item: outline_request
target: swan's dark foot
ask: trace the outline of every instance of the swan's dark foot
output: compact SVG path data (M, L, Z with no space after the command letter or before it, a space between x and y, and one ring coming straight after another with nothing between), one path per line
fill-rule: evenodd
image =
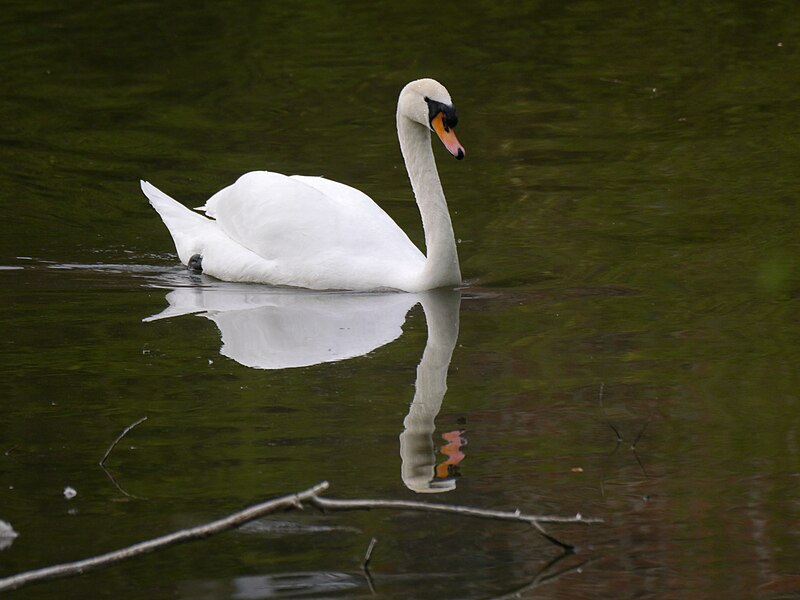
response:
M197 274L202 273L202 256L199 254L194 254L189 260L187 266L188 270L193 273Z

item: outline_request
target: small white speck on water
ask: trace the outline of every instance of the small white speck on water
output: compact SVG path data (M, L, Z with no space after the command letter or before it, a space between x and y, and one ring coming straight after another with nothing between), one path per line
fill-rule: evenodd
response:
M65 487L63 492L64 496L67 500L70 500L76 496L77 496L77 491L73 488L70 486L66 486L68 487Z

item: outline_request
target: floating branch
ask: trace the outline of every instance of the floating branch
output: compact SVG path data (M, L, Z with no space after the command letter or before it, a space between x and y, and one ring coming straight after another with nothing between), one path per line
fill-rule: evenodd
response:
M328 489L329 483L324 481L298 493L284 496L260 503L206 524L180 530L170 534L135 544L125 548L94 557L26 572L0 579L0 592L19 588L26 584L82 574L90 570L106 566L172 545L211 536L240 526L250 521L281 510L302 509L304 502L323 510L357 510L386 509L434 512L497 520L528 523L532 525L550 541L570 551L572 547L561 542L544 532L540 523L599 523L602 519L586 519L579 514L572 517L563 517L551 515L530 515L515 511L486 510L462 506L409 501L357 499L346 500L322 498L318 495ZM374 537L368 548L363 567L367 569L375 543Z
M336 510L343 511L381 509L404 510L444 513L495 520L523 522L531 524L536 523L581 523L585 524L602 523L602 519L584 517L579 513L574 516L542 515L525 514L518 510L510 511L489 510L457 505L397 500L367 499L351 499L353 500L323 498L315 495L308 500L310 504L323 510Z
M581 523L585 524L600 523L603 519L585 518L579 513L571 517L551 515L531 515L522 513L518 510L512 511L489 510L455 505L411 501L368 499L359 499L347 500L322 498L318 496L313 496L308 500L311 505L323 510L338 510L342 511L382 509L403 510L443 513L471 517L504 521L523 522L532 525L545 539L569 552L574 551L574 546L561 541L544 530L541 523Z

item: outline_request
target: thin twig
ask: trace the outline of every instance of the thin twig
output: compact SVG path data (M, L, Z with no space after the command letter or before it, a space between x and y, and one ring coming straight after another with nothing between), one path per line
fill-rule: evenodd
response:
M649 478L649 475L645 468L645 467L636 450L635 447L632 447L632 452L637 462L640 467L645 478Z
M127 497L135 499L140 499L139 497L129 493L124 489L121 486L116 480L108 468L103 465L99 465L106 475L120 492Z
M650 478L646 470L644 465L639 456L636 448L638 443L648 426L651 419L648 419L643 426L636 437L631 447L633 454L643 473L646 478Z
M608 422L607 423L609 426L614 432L616 436L616 441L618 445L624 440L619 432L619 431L612 423Z
M105 454L99 463L102 468L111 452L114 448L122 439L127 433L140 424L149 418L146 416L128 426L123 431L111 445L110 445Z
M624 440L620 434L618 429L608 420L608 416L605 410L603 399L604 395L604 382L600 384L599 397L599 402L601 410L603 414L606 419L606 423L614 432L616 436L617 440L617 446L612 453L612 455L617 451L619 444Z
M371 560L372 553L377 541L376 537L372 537L366 551L364 559L361 566L368 584L368 586L372 595L376 594L375 586L369 568L369 564Z
M571 545L561 541L557 538L546 532L542 526L537 522L533 520L532 524L535 529L546 539L552 543L561 547L565 552L569 554L574 553L575 547Z
M510 511L488 510L456 505L396 500L366 499L331 499L314 496L309 499L309 503L322 510L338 510L342 511L380 509L406 510L445 513L504 521L513 521L529 523L581 523L585 524L602 523L603 519L593 518L585 518L579 514L572 517L568 517L553 515L531 515L522 513L518 510Z
M376 537L372 537L365 554L365 556L361 566L363 569L367 569L371 560L372 553L377 541Z
M373 596L377 594L376 589L370 570L367 568L362 568L363 572L369 588L370 592Z
M491 600L509 600L521 598L523 593L529 592L547 583L558 580L563 576L572 572L579 571L585 566L590 563L593 559L583 561L575 565L563 569L554 573L549 573L554 567L568 556L570 556L570 552L565 552L545 564L539 571L533 581L514 591L500 596L493 597Z
M638 443L648 426L650 421L650 419L648 419L645 423L633 442L631 449L635 450Z
M87 571L112 564L168 546L192 540L205 538L242 525L248 522L279 510L296 508L305 500L313 497L329 487L328 482L322 482L299 493L281 497L260 503L209 523L177 531L167 535L141 542L125 548L94 557L26 572L0 579L0 591L16 589L30 583L82 574Z

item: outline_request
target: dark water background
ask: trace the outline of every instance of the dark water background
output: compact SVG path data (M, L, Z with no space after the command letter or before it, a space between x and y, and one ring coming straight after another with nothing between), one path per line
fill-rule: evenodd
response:
M216 517L261 499L329 480L332 495L433 500L497 508L604 517L603 525L552 528L579 551L553 564L560 551L524 526L407 513L285 514L212 539L167 550L79 578L43 584L14 593L18 598L284 598L373 597L359 565L371 536L378 539L371 568L376 598L492 598L534 584L523 598L788 597L800 596L800 279L797 206L800 195L800 9L795 2L544 2L431 4L413 0L380 9L373 3L9 2L0 13L0 292L4 309L0 315L0 513L21 535L0 554L0 575L85 557ZM193 207L249 169L318 174L356 186L377 200L421 244L421 230L397 146L393 106L402 84L425 75L446 84L457 105L467 160L458 163L435 149L455 224L466 288L440 305L446 332L458 327L444 397L428 444L440 448L459 430L466 440L454 489L437 495L418 495L404 483L399 438L415 392L418 365L429 338L425 307L410 308L400 337L353 359L268 371L233 360L234 344L220 339L222 312L213 313L216 295L258 305L274 301L274 291L254 285L251 290L191 277L178 266L168 233L137 187L143 177ZM209 315L141 321L166 309L170 291L189 293ZM251 332L295 324L279 306L238 323ZM124 427L146 415L109 458L110 478L96 463ZM372 311L403 321L404 307L385 311L376 299ZM65 485L79 493L68 502Z

